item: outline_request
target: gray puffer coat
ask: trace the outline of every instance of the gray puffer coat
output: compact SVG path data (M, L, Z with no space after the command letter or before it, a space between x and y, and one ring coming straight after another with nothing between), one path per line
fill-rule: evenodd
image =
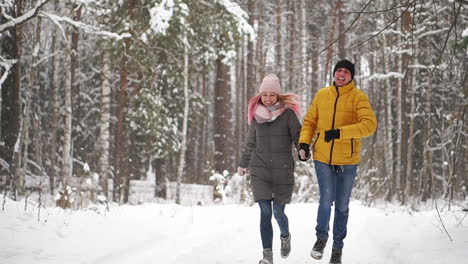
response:
M249 168L251 177L251 183L255 200L269 200L273 199L282 204L290 202L294 185L294 169L295 165L292 153L292 145L297 146L301 125L294 111L290 109L287 109L272 122L258 123L254 118L250 126L246 146L243 152L239 166L243 168Z

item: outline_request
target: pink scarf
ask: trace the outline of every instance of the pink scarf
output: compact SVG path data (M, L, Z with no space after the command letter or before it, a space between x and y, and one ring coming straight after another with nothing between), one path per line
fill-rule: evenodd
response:
M273 121L285 111L286 109L285 105L281 104L278 101L275 105L267 107L261 104L258 105L255 110L255 120L259 123L271 122Z

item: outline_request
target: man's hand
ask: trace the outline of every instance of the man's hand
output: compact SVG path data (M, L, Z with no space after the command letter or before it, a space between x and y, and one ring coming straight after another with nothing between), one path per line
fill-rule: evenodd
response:
M332 129L334 130L329 130L325 131L325 136L324 138L327 143L331 141L332 140L341 138L340 137L340 130L338 129Z

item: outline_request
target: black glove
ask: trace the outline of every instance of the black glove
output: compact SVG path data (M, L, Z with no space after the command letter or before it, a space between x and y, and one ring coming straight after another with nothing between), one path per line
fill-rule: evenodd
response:
M341 138L340 137L340 130L338 129L331 129L333 130L329 130L325 131L325 142L330 142L332 140Z
M299 146L299 150L304 150L306 156L305 160L304 158L303 160L298 152L298 157L300 161L307 161L310 157L310 149L308 144L304 143L300 143Z

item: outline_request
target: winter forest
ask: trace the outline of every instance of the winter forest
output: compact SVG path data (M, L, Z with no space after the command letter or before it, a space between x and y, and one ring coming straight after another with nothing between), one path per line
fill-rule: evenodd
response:
M152 181L152 197L166 199L167 187L173 182L176 187L176 201L180 202L181 184L208 185L214 187L214 198L223 196L222 188L234 177L248 129L246 112L248 99L257 93L262 78L269 73L278 74L283 90L299 94L305 111L317 90L331 83L334 63L345 57L356 64L355 84L368 95L378 121L377 133L363 140L363 151L353 197L370 204L378 199L416 207L432 199L465 201L468 190L467 106L468 85L468 2L464 0L355 0L351 1L285 0L130 0L126 1L94 0L3 0L0 4L0 84L1 94L0 189L5 197L15 200L32 195L61 199L76 190L87 195L90 201L105 200L126 204L131 200L131 180ZM313 176L313 162L296 162L295 202L309 202L317 189ZM241 201L249 199L249 193L243 193ZM76 205L60 204L56 205L71 207Z

